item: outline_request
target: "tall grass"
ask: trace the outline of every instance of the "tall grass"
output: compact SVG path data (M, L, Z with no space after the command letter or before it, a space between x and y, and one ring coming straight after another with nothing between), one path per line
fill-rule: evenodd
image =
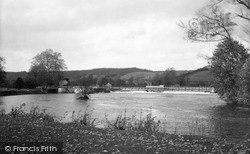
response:
M124 113L119 114L115 119L111 120L109 120L107 114L105 114L105 118L106 128L120 130L135 130L147 132L159 132L160 128L160 121L156 121L154 116L152 115L152 111L150 110L146 115L146 117L142 117L142 110L140 113L140 119L136 118L136 113L130 116L127 116L127 111L125 108Z
M25 109L26 104L24 103L22 104L18 107L12 107L12 108L9 114L6 114L9 116L13 118L18 118L25 117L30 120L30 121L35 119L36 120L40 120L42 122L54 122L55 120L54 116L52 115L54 114L48 113L46 109L41 109L37 106L32 106L29 112L26 112Z
M72 113L72 117L71 117L73 122L75 123L79 123L78 124L87 126L94 127L96 126L96 123L95 123L97 119L92 117L93 109L91 110L89 110L89 106L88 105L82 114L82 110L80 110L77 114L77 116L74 110Z
M105 114L105 117L104 124L108 129L123 130L135 130L147 132L159 132L160 125L160 121L156 121L154 116L152 115L152 111L147 112L146 116L142 117L142 111L140 112L140 116L139 120L136 116L136 113L131 116L127 116L127 109L125 109L124 112L118 115L113 119L109 121L107 114ZM54 115L50 113L48 113L46 109L41 109L37 106L32 106L29 112L28 113L25 109L25 103L17 107L12 107L11 112L5 115L7 115L13 118L21 118L23 117L28 118L29 121L35 120L39 122L52 122L56 121ZM97 119L92 117L93 109L89 109L89 105L84 111L80 110L77 114L74 110L71 117L73 123L83 125L85 126L96 127L97 121ZM2 114L5 114L3 111Z
M136 112L128 117L127 113L127 109L124 109L124 111L116 116L111 120L105 112L104 120L101 123L105 128L117 130L133 130L147 132L170 132L171 129L173 134L201 135L205 136L209 134L213 128L207 123L206 119L197 119L191 122L184 123L180 123L176 122L172 123L156 120L156 116L153 116L152 111L151 107L146 113L141 110L139 116L136 115ZM12 116L10 117L16 118L25 116L31 120L35 119L42 122L52 122L56 121L54 114L48 113L46 109L41 109L37 106L32 106L29 112L25 112L25 104L22 104L18 107L12 107L11 111L7 115ZM81 110L77 112L73 111L71 118L73 123L85 126L93 127L97 127L97 123L100 122L98 119L93 117L93 109L89 109L88 105L85 110ZM3 111L2 114L6 114ZM185 130L182 129L185 128Z

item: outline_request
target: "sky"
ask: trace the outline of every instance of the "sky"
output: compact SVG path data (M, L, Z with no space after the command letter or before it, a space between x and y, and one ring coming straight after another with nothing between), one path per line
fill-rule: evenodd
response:
M46 49L52 49L56 52L60 52L67 66L68 70L83 70L97 68L122 68L135 67L157 71L161 71L171 67L177 70L190 70L200 68L206 66L208 62L200 55L211 55L216 45L209 43L195 43L185 40L183 30L176 24L181 21L186 22L190 19L195 16L195 12L206 4L208 0L0 0L0 56L6 58L5 71L28 71L31 65L32 58Z

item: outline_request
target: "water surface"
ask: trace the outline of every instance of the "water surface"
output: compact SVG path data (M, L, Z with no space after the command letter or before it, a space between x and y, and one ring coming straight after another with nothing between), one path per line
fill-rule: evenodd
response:
M27 104L24 108L28 111L32 106L38 106L42 109L47 109L47 112L53 113L55 116L63 122L71 121L72 112L79 113L83 113L88 107L88 111L92 110L92 117L98 119L98 124L101 125L102 121L106 117L109 119L113 119L120 114L126 114L126 116L130 116L134 115L138 118L145 117L146 114L150 113L157 118L155 120L160 120L164 130L170 133L200 135L235 138L243 138L248 132L250 135L250 110L240 108L228 107L224 101L220 100L216 94L198 94L164 93L102 93L98 94L92 94L90 100L76 100L74 94L56 94L34 95L24 95L0 97L0 110L9 113L12 107L18 106L23 103Z

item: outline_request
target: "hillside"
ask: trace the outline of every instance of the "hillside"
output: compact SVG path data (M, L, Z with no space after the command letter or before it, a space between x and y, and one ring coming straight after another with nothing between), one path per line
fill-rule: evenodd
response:
M211 84L212 78L212 74L210 72L208 67L204 67L199 69L180 75L182 76L178 76L179 79L183 78L188 85L191 86L210 86Z
M96 76L108 75L115 76L119 76L119 77L130 73L137 72L153 72L153 71L145 69L142 69L134 67L132 68L100 68L88 70L74 71L65 71L65 77L66 77L72 80L76 80L82 78L80 77L85 76L89 74L92 74Z
M131 72L133 73L129 73L125 75L121 76L121 79L126 80L130 79L132 77L134 79L152 79L155 75L157 73L153 72Z
M24 71L20 72L6 72L6 79L11 82L16 80L18 77L25 78L27 77L28 73Z
M66 71L64 72L65 76L65 78L69 78L72 81L76 81L91 74L95 77L108 75L109 76L113 78L117 78L117 77L123 80L127 80L131 78L131 76L134 80L138 81L149 80L154 78L156 74L161 74L165 72L163 71L152 71L150 70L133 67L134 68L100 68L88 70L78 70ZM211 75L209 74L209 70L205 67L200 69L199 69L191 71L192 70L176 70L176 74L177 78L182 78L184 77L186 81L194 83L199 82L206 82L206 83L210 81ZM19 77L23 78L27 77L28 73L26 72L7 72L7 80L11 83L17 79Z
M132 77L134 78L132 79L143 79L147 80L149 79L153 79L158 72L159 75L164 73L164 71L156 71L152 72L135 72L129 73L120 77L122 78L120 79L127 80ZM186 74L191 72L193 71L189 71L185 70L183 71L181 70L177 70L176 72L176 76L178 76Z
M64 73L66 78L68 78L72 80L77 80L84 76L89 75L87 74L92 74L96 76L108 75L115 76L119 76L119 77L130 73L137 72L153 72L153 71L145 69L142 69L134 67L132 68L100 68L88 70L81 70L65 71ZM12 82L14 81L19 77L23 78L27 77L28 73L24 71L20 72L7 72L6 77L8 81Z
M194 74L189 74L188 76L190 81L210 81L212 77L211 76L210 72L207 70L201 70L201 71L193 73Z

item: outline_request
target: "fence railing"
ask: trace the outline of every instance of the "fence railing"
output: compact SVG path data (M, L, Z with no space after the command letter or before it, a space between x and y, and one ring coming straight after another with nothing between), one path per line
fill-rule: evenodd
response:
M200 92L214 92L214 88L212 87L164 87L164 91L185 91ZM130 91L128 90L137 91L144 91L148 90L144 87L114 87L111 89L118 90L126 90Z
M164 90L167 91L187 91L202 92L214 92L214 88L212 87L165 87Z

